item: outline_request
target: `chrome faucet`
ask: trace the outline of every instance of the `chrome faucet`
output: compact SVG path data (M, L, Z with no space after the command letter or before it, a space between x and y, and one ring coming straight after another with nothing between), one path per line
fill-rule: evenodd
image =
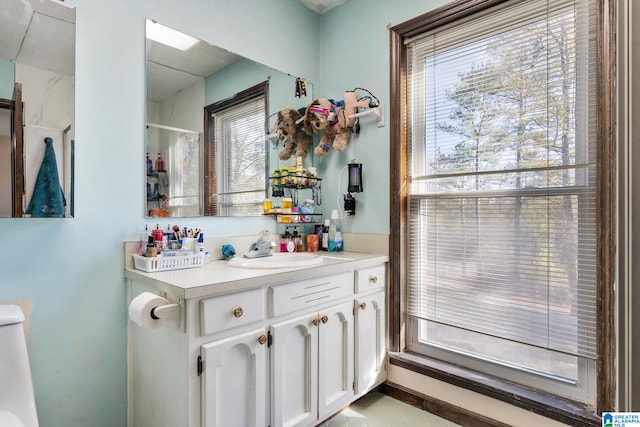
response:
M270 234L268 230L264 230L260 232L258 240L251 245L249 252L245 253L244 256L246 258L256 258L270 256L272 255L271 251L276 247L276 243L270 240Z

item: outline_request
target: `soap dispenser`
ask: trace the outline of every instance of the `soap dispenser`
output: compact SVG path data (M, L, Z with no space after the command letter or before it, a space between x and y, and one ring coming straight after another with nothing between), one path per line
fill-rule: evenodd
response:
M294 229L293 238L294 245L295 249L295 252L304 252L303 241L301 237L298 233L298 229Z
M291 240L291 235L288 227L287 227L285 232L286 233L282 235L280 243L280 251L281 253L292 252L295 248L294 244ZM289 249L290 247L294 248L290 251Z

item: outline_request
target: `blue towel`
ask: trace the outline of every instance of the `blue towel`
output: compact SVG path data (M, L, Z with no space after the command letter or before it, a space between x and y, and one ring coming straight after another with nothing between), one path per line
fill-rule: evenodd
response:
M60 184L55 154L52 138L48 137L44 139L46 146L46 150L35 184L33 194L26 212L33 217L64 217L66 204L66 201Z

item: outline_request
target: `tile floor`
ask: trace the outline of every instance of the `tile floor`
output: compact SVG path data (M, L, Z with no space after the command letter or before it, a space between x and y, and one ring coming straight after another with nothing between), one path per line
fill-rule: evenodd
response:
M458 425L378 392L374 391L363 397L343 411L319 426L320 427L459 427Z

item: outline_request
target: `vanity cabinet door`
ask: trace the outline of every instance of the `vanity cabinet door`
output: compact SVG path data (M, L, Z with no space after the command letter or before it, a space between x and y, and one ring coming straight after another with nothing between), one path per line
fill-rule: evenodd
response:
M355 300L355 314L356 330L355 335L356 347L355 354L356 372L355 391L356 395L367 391L371 388L384 380L386 373L385 365L386 345L385 318L385 292L378 292L371 294L360 296Z
M267 418L267 381L267 336L265 328L259 328L246 333L215 341L202 346L201 353L203 362L202 397L202 426L209 427L248 426L265 426Z
M317 419L317 368L318 346L318 315L316 312L271 325L272 340L271 353L271 369L272 381L271 385L272 419L271 426L286 426L308 425Z
M319 330L318 385L318 417L322 419L341 409L349 403L354 395L354 326L353 303L350 301L324 310L320 310L319 314L320 322L318 326Z

